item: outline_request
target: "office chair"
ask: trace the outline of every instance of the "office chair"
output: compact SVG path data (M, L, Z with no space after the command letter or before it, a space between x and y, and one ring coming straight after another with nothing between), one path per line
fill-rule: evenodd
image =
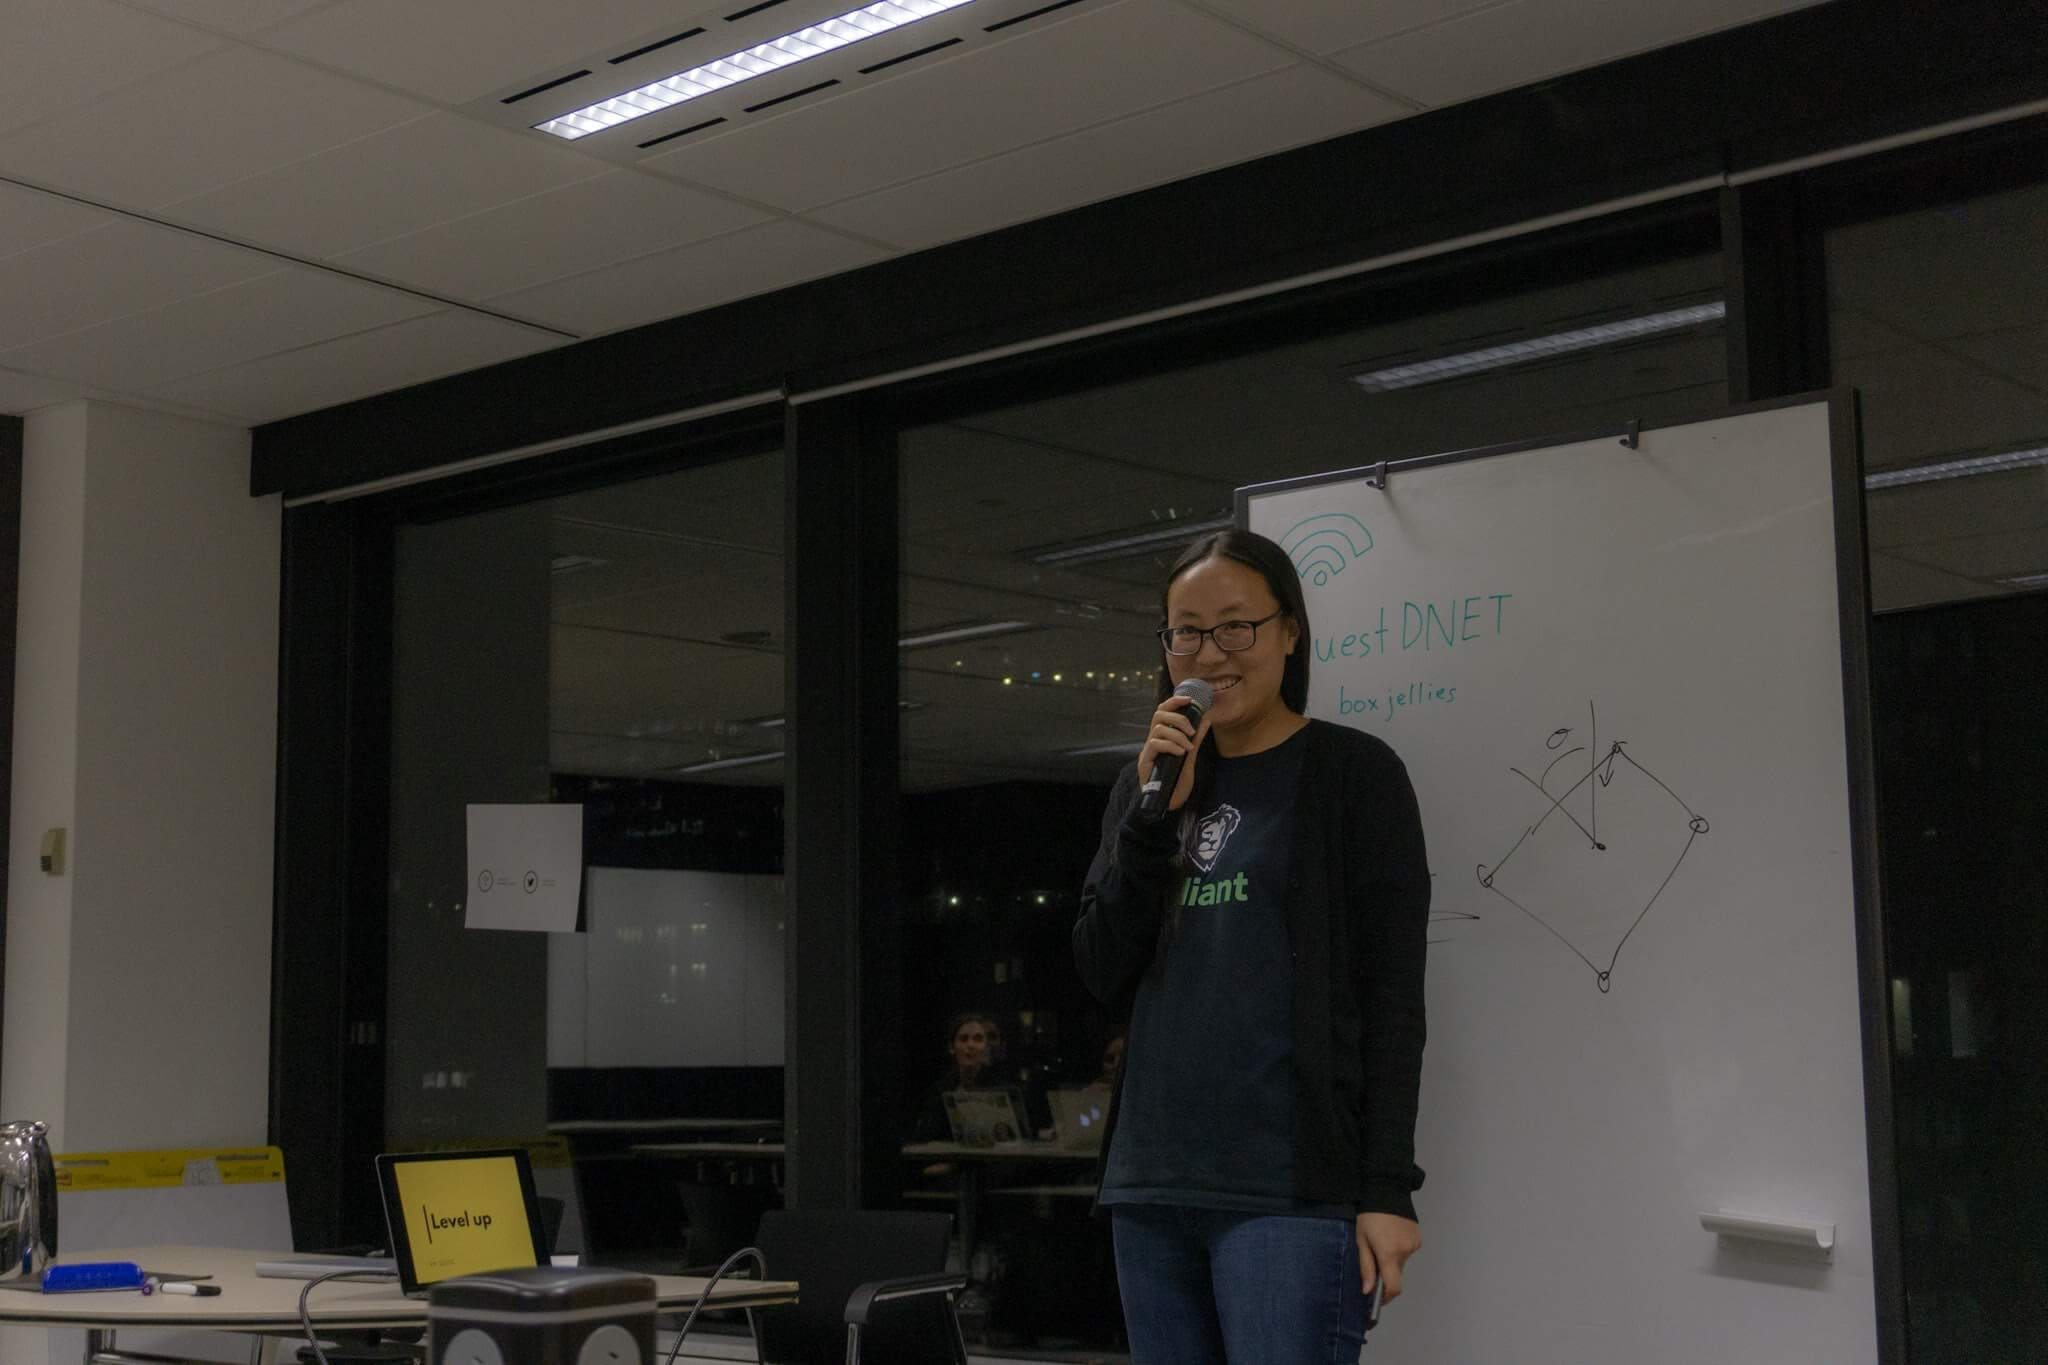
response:
M864 1352L871 1365L966 1365L966 1350L954 1311L954 1301L967 1284L965 1275L944 1273L952 1215L926 1212L773 1210L763 1213L756 1238L771 1279L794 1279L800 1286L798 1303L753 1312L758 1358L767 1365L860 1365Z

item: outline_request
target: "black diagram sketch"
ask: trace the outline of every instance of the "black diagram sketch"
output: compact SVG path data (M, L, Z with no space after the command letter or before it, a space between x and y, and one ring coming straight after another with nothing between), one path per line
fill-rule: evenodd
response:
M1497 861L1475 867L1479 885L1537 923L1593 972L1599 991L1608 994L1623 948L1673 881L1699 837L1709 832L1709 822L1628 750L1629 741L1617 738L1600 748L1597 708L1589 701L1586 743L1576 743L1574 727L1558 727L1545 738L1546 764L1537 776L1512 765L1508 771L1535 791L1541 810ZM1547 888L1517 885L1517 876L1545 841L1565 841L1598 857L1626 847L1637 864L1662 877L1645 896L1624 879L1597 886L1597 874ZM1602 967L1595 959L1598 946L1583 946L1560 926L1567 910L1594 911L1594 926L1589 930L1582 914L1573 927L1579 939L1598 932L1599 912L1633 913ZM1601 800L1618 776L1631 779L1621 792L1608 794L1608 839L1629 842L1603 842ZM1657 849L1668 845L1676 849L1666 862ZM1623 832L1616 833L1616 814L1625 815Z

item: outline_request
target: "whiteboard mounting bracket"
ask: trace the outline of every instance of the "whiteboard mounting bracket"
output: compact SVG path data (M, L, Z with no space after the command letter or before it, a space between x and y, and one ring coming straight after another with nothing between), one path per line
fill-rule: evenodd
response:
M1383 459L1374 464L1371 472L1367 474L1364 481L1370 487L1380 491L1385 491L1388 486L1388 462Z
M1640 439L1642 423L1640 418L1632 418L1629 423L1625 434L1620 437L1620 443L1626 448L1633 450L1640 450Z

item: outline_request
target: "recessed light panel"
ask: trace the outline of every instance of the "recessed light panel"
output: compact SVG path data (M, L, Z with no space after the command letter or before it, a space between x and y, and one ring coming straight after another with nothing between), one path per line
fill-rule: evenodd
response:
M968 4L973 0L882 0L650 83L532 126L540 131L572 141L672 107Z

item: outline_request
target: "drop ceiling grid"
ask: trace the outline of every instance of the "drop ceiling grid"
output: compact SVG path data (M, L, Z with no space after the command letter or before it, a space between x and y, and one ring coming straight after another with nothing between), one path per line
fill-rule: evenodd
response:
M425 301L312 269L288 268L130 317L0 353L0 363L104 388L143 391L192 374L433 311Z
M219 38L102 0L10 0L6 12L7 42L0 45L0 133L12 132L110 95L150 75L176 67L221 46Z
M345 0L263 32L263 43L450 106L461 105L507 87L529 82L534 72L559 70L564 61L600 51L621 51L654 37L675 33L721 10L711 5L680 6L673 0L607 0L601 4L567 4L552 0Z
M1434 107L1453 104L1803 7L1814 0L1583 0L1508 0L1501 4L1456 13L1444 19L1330 54L1335 62L1380 86Z
M118 0L126 7L166 16L198 28L237 38L246 38L338 0Z
M431 114L432 107L245 46L229 45L175 69L145 79L114 95L0 139L0 173L82 196L112 207L145 213Z
M148 398L201 408L250 426L511 359L564 343L559 336L461 310L444 311L215 368L145 390Z
M273 258L133 220L117 219L0 259L0 353L146 313L278 271L282 266Z
M451 113L433 112L413 121L329 148L287 165L163 207L165 217L242 239L263 242L301 257L331 258L531 198L605 173L610 167L562 147L543 144ZM427 281L430 291L453 293L439 281ZM604 224L593 221L587 229L602 233Z
M1312 66L1298 65L1246 78L877 191L814 209L807 218L916 249L989 231L1369 127L1406 114L1406 109Z
M484 300L492 306L588 336L691 312L878 261L891 253L879 247L794 218L779 219Z
M1119 0L1061 20L1024 27L1015 37L935 60L899 77L852 89L645 160L644 166L797 213L916 178L1293 63L1291 56L1242 32L1165 0Z
M769 221L769 212L632 169L606 169L600 175L455 218L335 257L338 264L458 298L491 299Z

